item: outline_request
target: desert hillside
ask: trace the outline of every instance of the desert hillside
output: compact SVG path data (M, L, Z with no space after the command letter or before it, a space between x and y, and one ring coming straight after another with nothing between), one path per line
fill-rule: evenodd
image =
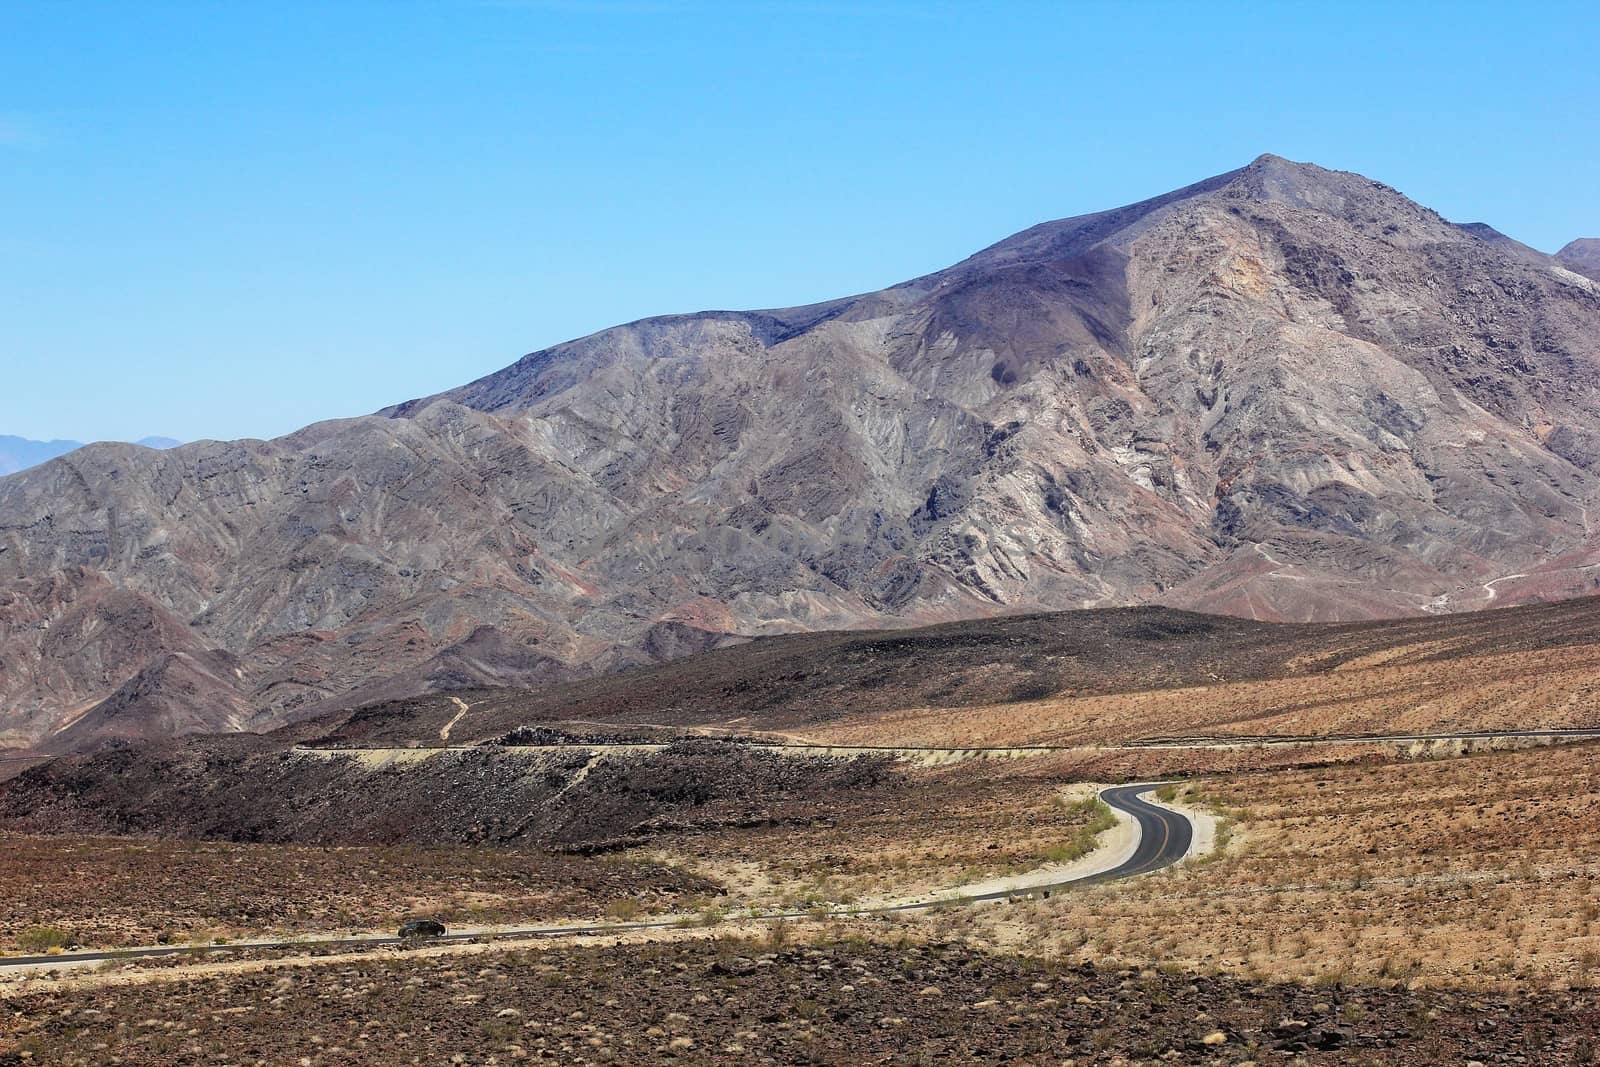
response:
M932 622L1034 610L1158 603L1264 620L1347 621L1456 611L1582 593L1600 581L1588 510L1600 485L1600 285L1584 275L1584 246L1547 257L1478 224L1459 225L1360 175L1269 157L1150 201L1027 229L950 268L873 293L800 308L648 319L532 354L485 380L359 418L315 425L276 441L201 442L166 452L99 444L0 482L0 744L72 746L103 738L273 726L334 707L466 685L529 686L664 661L741 635Z

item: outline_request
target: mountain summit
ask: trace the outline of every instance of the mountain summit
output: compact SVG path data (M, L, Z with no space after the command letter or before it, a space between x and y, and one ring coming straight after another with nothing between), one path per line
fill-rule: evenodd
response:
M668 658L739 634L1153 601L1276 620L1353 619L1473 608L1591 590L1600 571L1588 510L1600 487L1600 283L1481 224L1458 225L1365 177L1263 155L1246 167L1129 207L1036 225L947 269L873 293L798 308L673 316L632 323L542 351L460 389L265 442L199 443L162 453L97 445L0 482L0 694L11 711L0 740L67 748L109 735L268 725L335 703L474 682L520 684Z
M1562 266L1596 280L1600 280L1600 238L1583 238L1572 241L1555 254L1555 258Z

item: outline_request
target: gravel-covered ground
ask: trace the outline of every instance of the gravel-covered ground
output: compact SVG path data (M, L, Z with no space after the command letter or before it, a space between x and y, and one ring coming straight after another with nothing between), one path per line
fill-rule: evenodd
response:
M123 746L61 758L17 776L0 788L0 828L36 834L135 835L245 842L322 844L501 845L574 851L616 850L667 834L773 822L804 824L836 814L843 802L881 795L887 804L903 782L885 758L797 759L739 744L685 739L655 752L612 754L577 748L511 752L496 746L433 753L428 759L393 765L371 765L354 752L325 758L292 751L254 737L217 737Z
M1511 994L1254 984L1234 979L1074 966L1058 967L951 946L841 940L809 945L723 939L336 963L306 968L284 967L139 985L0 994L0 1064L503 1064L532 1058L567 1063L795 1063L1216 1064L1585 1064L1594 1063L1600 1004L1596 991Z
M408 916L422 914L456 924L600 917L624 899L641 911L673 910L721 895L722 887L664 865L607 858L555 855L522 849L272 845L70 836L38 837L0 832L0 954L23 954L28 928L50 927L78 945L117 947L199 939L391 928Z

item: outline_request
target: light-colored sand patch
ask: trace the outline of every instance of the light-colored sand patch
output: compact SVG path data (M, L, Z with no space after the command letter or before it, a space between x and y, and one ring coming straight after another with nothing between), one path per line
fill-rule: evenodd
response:
M406 748L368 749L321 749L297 748L291 750L294 754L304 757L327 759L353 759L366 769L380 770L399 765L421 762L447 749Z
M1160 802L1162 806L1181 813L1190 821L1192 829L1191 845L1185 856L1185 860L1207 855L1215 850L1217 846L1218 817L1203 807L1189 803L1184 796L1169 802Z
M1407 660L1419 660L1425 657L1445 655L1461 644L1461 640L1442 640L1438 641L1405 644L1349 659L1336 666L1333 670L1347 672L1401 663Z
M1127 861L1138 847L1141 837L1136 820L1132 816L1115 810L1116 824L1098 835L1093 849L1074 860L1065 863L1045 865L1028 872L964 884L942 892L937 896L957 898L979 896L1000 892L1017 892L1090 877L1112 869Z
M441 728L438 735L441 740L448 741L453 727L470 711L470 704L457 697L451 696L450 699L459 709L456 715Z

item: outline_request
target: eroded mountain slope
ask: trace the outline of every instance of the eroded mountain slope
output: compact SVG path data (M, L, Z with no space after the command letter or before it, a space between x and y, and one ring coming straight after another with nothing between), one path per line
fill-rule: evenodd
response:
M1028 609L1162 602L1273 620L1356 619L1452 610L1583 592L1600 578L1588 514L1600 477L1600 285L1481 227L1459 227L1370 179L1265 156L1244 168L1137 206L1036 226L944 271L876 293L804 308L649 319L550 349L454 392L267 442L200 443L165 453L97 445L0 483L0 742L78 745L108 733L166 733L176 704L211 702L222 725L265 725L347 702L475 682L513 684L650 662L736 634L948 619ZM110 710L95 706L170 655L187 655L181 700L164 681Z

